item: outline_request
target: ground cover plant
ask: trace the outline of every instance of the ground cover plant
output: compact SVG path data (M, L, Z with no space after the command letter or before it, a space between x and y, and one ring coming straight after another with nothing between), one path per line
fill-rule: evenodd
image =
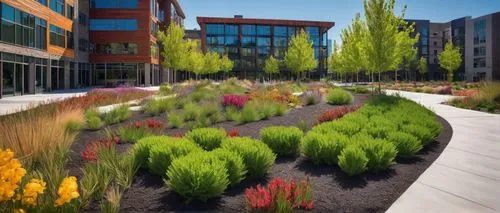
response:
M303 131L296 127L272 126L274 127L269 127L265 128L260 131L260 137L263 143L267 144L277 155L286 156L295 156L298 154L301 140L303 136Z
M344 105L352 103L353 99L352 95L346 91L342 89L338 88L333 88L335 89L331 89L327 95L326 98L327 103L328 103L332 105Z
M470 91L459 94L465 97L454 98L447 103L456 107L474 110L492 113L500 113L500 83L496 82L486 82L481 84L477 90Z

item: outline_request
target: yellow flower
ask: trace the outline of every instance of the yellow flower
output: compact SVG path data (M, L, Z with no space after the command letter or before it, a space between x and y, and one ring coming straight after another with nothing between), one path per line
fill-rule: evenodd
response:
M27 212L23 209L14 209L14 213L24 213Z
M80 196L78 192L78 186L76 177L72 176L64 178L64 179L59 188L57 194L58 192L59 197L55 202L55 207L61 206Z
M43 193L45 189L46 183L41 180L36 179L32 179L29 183L27 183L23 191L22 203L25 205L30 206L36 206L36 203L38 195L43 194Z
M10 149L4 150L0 149L0 201L4 201L9 200L14 196L15 192L18 188L21 180L26 174L26 170L22 168L21 164L18 160L14 158L14 154Z

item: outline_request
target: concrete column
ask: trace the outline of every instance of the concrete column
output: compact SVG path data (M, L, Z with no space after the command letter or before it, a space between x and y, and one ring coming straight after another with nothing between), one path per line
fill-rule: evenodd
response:
M34 59L33 61L29 63L29 68L28 85L28 89L27 93L32 94L36 93L35 92L35 90L36 84L35 86L36 76L36 67Z
M45 79L47 90L46 88L46 92L48 92L52 91L52 84L51 80L52 78L51 65L51 61L49 58L48 61L46 68L47 73L46 74L47 78Z
M74 64L73 73L74 71L73 79L70 80L73 81L76 89L77 88L81 87L82 86L78 84L79 78L79 64L81 63L75 62Z
M152 79L150 78L151 68L151 64L147 63L145 63L144 66L144 71L145 87L147 87L151 86L151 81Z
M64 64L64 84L63 88L65 89L69 89L70 87L70 61L66 61L65 59Z

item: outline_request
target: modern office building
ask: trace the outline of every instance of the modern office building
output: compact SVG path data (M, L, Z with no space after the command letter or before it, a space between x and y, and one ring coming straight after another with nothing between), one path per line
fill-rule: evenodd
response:
M0 48L1 59L0 68L0 97L16 95L30 94L57 89L71 88L71 74L76 75L77 65L75 46L79 45L74 38L75 27L74 22L77 18L75 11L75 5L77 8L77 0L21 0L1 0L0 5L1 9Z
M171 76L168 71L160 67L160 51L157 39L155 35L159 29L165 29L171 22L182 26L185 16L177 0L130 0L126 1L116 0L92 0L90 11L90 38L92 50L90 54L90 61L92 65L93 78L92 81L93 85L120 85L124 84L142 86L159 85L161 82L172 81Z
M313 43L316 58L319 61L317 70L310 72L310 76L314 78L318 78L327 74L327 62L328 30L334 26L334 22L306 21L288 20L243 18L243 16L236 16L232 18L206 17L196 17L201 29L201 46L204 51L213 51L223 54L227 54L235 63L234 71L235 75L241 78L256 79L262 75L262 69L266 59L272 55L276 58L283 59L291 37L302 30L308 32ZM290 76L290 72L283 70L281 75Z

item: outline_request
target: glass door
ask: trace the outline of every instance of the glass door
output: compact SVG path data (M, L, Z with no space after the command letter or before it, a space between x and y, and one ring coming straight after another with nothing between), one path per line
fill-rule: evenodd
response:
M10 96L14 94L14 63L4 62L3 63L3 83L2 81L3 87L3 95L6 96Z
M15 64L15 94L18 95L19 95L23 93L23 65L21 64Z

